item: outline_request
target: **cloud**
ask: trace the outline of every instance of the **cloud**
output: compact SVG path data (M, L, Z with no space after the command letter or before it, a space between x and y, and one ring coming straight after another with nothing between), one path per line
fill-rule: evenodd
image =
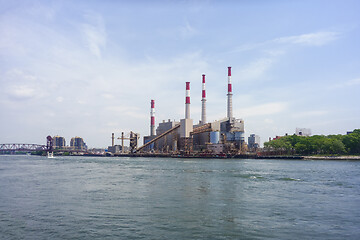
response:
M123 116L121 117L126 117L140 119L145 119L149 116L147 114L143 113L139 110L139 108L132 106L109 106L105 108L105 110L113 113L114 114Z
M102 97L106 99L111 99L109 100L114 99L114 95L109 93L105 93L101 95Z
M275 60L274 58L261 58L249 64L239 72L239 78L243 80L252 80L261 78L265 73L266 71L270 69L273 64L274 64Z
M30 98L32 98L36 95L35 91L36 90L31 87L24 85L20 85L22 86L14 86L8 89L8 93L10 96L10 97L21 100L26 100Z
M355 78L357 79L352 79L341 83L337 83L330 86L329 87L330 89L334 89L348 87L352 87L358 85L360 85L360 78Z
M241 109L243 110L238 111L239 114L236 115L241 116L247 117L254 116L270 115L282 112L286 110L288 106L288 103L284 102L271 102L273 103L268 103L260 105L254 106L247 108Z
M285 37L278 38L273 40L273 42L277 43L296 44L312 46L321 46L326 44L337 39L339 37L339 33L337 32L318 32L314 33L311 33L293 36Z
M237 52L242 52L249 51L257 49L260 49L262 47L267 46L265 45L269 42L263 42L261 43L256 43L244 44L240 46L236 47L234 51Z
M294 45L317 46L322 46L339 38L340 34L339 32L323 32L319 32L309 33L298 35L281 37L261 42L244 44L235 48L234 52L240 52L258 50L263 50L267 53L274 56L281 55L287 52L283 49L275 49L278 48L285 47L284 45Z
M106 45L106 33L105 24L103 19L101 15L92 13L89 13L85 15L85 19L89 22L87 23L82 24L81 29L83 33L85 36L90 52L99 58L101 57L101 51Z
M233 51L238 52L257 50L260 50L263 57L260 58L254 61L249 64L243 69L240 72L241 79L246 80L252 80L261 78L274 64L281 56L286 54L289 46L303 45L308 46L321 46L335 40L339 37L340 33L336 32L313 32L315 33L310 33L292 36L283 37L270 40L258 43L246 44L238 47Z
M189 21L187 19L184 26L180 27L180 32L182 37L187 38L191 37L197 34L198 33L196 29L190 25Z
M264 122L268 124L273 124L274 122L274 120L267 118L263 120L265 121Z
M40 79L26 71L21 70L17 68L13 68L4 73L1 79L0 91L3 92L3 96L8 98L13 101L21 101L28 100L32 98L38 98L43 96L43 88L40 83L39 84Z
M294 118L309 117L311 117L322 116L328 114L328 111L320 110L315 110L313 111L309 111L299 112L292 114L293 119Z
M360 78L356 78L358 79L353 79L346 82L345 85L348 86L360 85Z
M62 97L58 97L57 96L56 101L59 103L63 102L64 98Z

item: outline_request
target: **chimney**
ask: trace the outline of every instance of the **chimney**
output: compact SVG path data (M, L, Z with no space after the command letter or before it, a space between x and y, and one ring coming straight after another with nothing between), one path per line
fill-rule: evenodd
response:
M150 136L155 136L155 101L153 100L151 100L151 114L150 112L151 116L150 129Z
M205 80L205 74L203 74L202 77L202 106L201 120L201 124L205 124L206 122L206 97Z
M227 97L228 95L227 110L227 116L229 119L233 118L232 105L232 91L231 74L231 67L228 67L228 92Z
M114 133L112 133L112 147L114 147Z
M190 119L190 82L186 82L186 95L185 110L185 119Z

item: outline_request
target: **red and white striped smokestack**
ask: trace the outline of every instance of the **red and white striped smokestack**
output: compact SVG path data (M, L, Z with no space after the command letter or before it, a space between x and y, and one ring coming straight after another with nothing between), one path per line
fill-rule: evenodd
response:
M185 110L185 119L190 119L190 82L186 82L186 95Z
M151 115L150 130L150 136L155 136L155 101L153 100L151 100Z
M202 77L202 107L201 120L201 124L205 124L206 122L206 96L205 79L205 74L203 74Z
M227 117L230 118L228 119L233 118L232 107L232 91L231 74L231 67L228 67L228 92L227 97L228 95L227 110Z

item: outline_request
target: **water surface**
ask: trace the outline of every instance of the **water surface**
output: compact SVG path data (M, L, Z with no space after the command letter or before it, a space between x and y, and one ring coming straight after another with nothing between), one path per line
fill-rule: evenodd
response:
M129 158L61 157L50 159L34 156L0 156L0 239L360 239L360 162L354 161L241 160L217 159Z

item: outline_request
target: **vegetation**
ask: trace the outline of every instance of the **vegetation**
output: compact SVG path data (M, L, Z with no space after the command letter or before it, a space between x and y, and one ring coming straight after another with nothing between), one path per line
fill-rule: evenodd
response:
M265 149L278 152L280 154L299 154L303 155L320 154L360 154L360 129L355 129L352 134L344 135L331 135L327 136L321 135L316 135L308 137L294 135L286 136L264 143Z

